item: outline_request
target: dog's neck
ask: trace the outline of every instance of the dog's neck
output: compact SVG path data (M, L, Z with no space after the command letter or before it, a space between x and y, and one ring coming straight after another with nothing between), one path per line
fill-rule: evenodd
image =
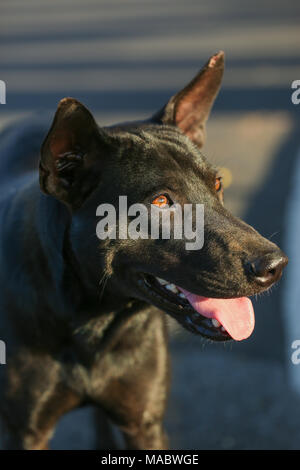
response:
M48 308L56 314L60 309L63 315L85 308L91 314L98 312L113 311L115 307L106 300L114 296L107 296L102 291L100 283L103 276L99 246L96 234L88 231L86 223L80 215L73 216L66 206L52 197L42 194L36 180L16 193L10 202L10 209L2 222L7 226L12 225L17 228L9 231L16 239L11 241L10 246L15 247L9 252L5 253L5 260L9 265L22 266L22 282L19 289L34 295L26 303L31 309L35 307L38 311L38 292L46 291L48 299ZM118 299L118 309L127 307L129 299ZM32 267L34 263L38 271L36 276L32 277ZM96 259L99 252L99 260Z

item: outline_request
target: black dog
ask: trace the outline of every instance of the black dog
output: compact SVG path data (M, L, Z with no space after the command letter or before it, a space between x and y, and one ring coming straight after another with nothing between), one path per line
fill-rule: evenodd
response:
M0 406L6 449L46 449L58 419L66 412L87 403L98 405L124 433L128 447L140 449L160 449L168 446L162 423L168 392L168 360L165 312L177 319L185 328L213 340L242 339L250 335L255 324L251 301L246 297L263 291L279 279L288 259L278 248L245 223L231 215L223 206L221 181L215 169L211 167L199 151L204 141L205 124L222 79L224 59L222 51L214 56L187 87L172 98L164 108L148 121L99 129L88 109L74 99L66 98L60 102L53 124L42 146L38 181L34 148L41 137L40 127L17 134L8 130L2 135L2 179L0 259L1 286L0 335L7 345L7 365L0 366ZM184 239L107 239L100 242L96 235L96 207L106 202L117 208L119 195L127 195L128 205L139 203L170 209L174 203L205 204L205 243L201 250L186 250Z

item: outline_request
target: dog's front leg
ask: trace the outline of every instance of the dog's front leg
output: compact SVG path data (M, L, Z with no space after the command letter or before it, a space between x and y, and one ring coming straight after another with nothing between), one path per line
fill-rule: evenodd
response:
M120 347L105 358L111 374L111 378L99 397L98 401L105 410L112 422L117 425L122 432L129 449L167 449L168 441L163 426L163 421L169 388L169 360L165 327L162 315L154 320L146 333L138 344L127 351Z
M106 401L105 406L109 417L119 428L122 432L128 449L157 450L168 449L168 440L163 425L166 401L168 393L167 375L159 380L155 377L144 373L143 377L136 377L131 380L124 378L120 381L112 382L110 390L113 401Z
M48 442L51 438L58 420L65 413L76 407L80 404L80 397L62 382L63 375L60 364L47 355L34 355L25 351L7 364L1 390L0 413L3 435L3 448L11 450L43 450L48 448Z
M138 425L133 426L131 425L123 430L123 433L128 450L129 449L154 450L164 450L168 449L168 439L163 427L162 416L155 416L151 419L146 420Z

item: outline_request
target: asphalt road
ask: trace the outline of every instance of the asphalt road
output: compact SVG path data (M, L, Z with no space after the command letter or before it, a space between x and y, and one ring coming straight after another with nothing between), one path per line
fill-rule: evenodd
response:
M0 78L7 84L7 105L0 105L0 126L35 112L54 113L57 102L64 96L75 96L92 109L101 124L143 117L160 108L169 96L189 81L210 55L220 49L225 50L227 59L223 88L216 103L208 129L208 141L203 152L217 164L230 170L231 183L226 193L226 203L231 210L290 252L286 211L291 199L292 177L299 146L299 108L291 103L291 82L300 78L300 53L299 4L296 0L248 2L213 0L196 1L148 0L53 0L46 2L35 0L2 0L0 8ZM292 389L288 372L290 368L291 334L287 334L289 296L285 295L288 279L283 281L270 294L255 300L256 328L252 337L245 342L224 347L206 343L181 331L174 333L172 327L173 389L166 422L174 448L300 448L300 392ZM79 410L63 419L53 440L54 448L85 448L94 446L92 410Z

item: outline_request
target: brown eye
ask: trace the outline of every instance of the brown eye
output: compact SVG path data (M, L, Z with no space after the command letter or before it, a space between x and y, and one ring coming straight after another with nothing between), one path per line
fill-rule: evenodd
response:
M161 195L157 197L152 201L153 206L154 205L155 205L160 208L164 208L169 206L170 205L170 201L166 195Z
M221 177L217 177L215 181L215 188L216 192L219 192L222 188L222 183L221 179L222 181Z

